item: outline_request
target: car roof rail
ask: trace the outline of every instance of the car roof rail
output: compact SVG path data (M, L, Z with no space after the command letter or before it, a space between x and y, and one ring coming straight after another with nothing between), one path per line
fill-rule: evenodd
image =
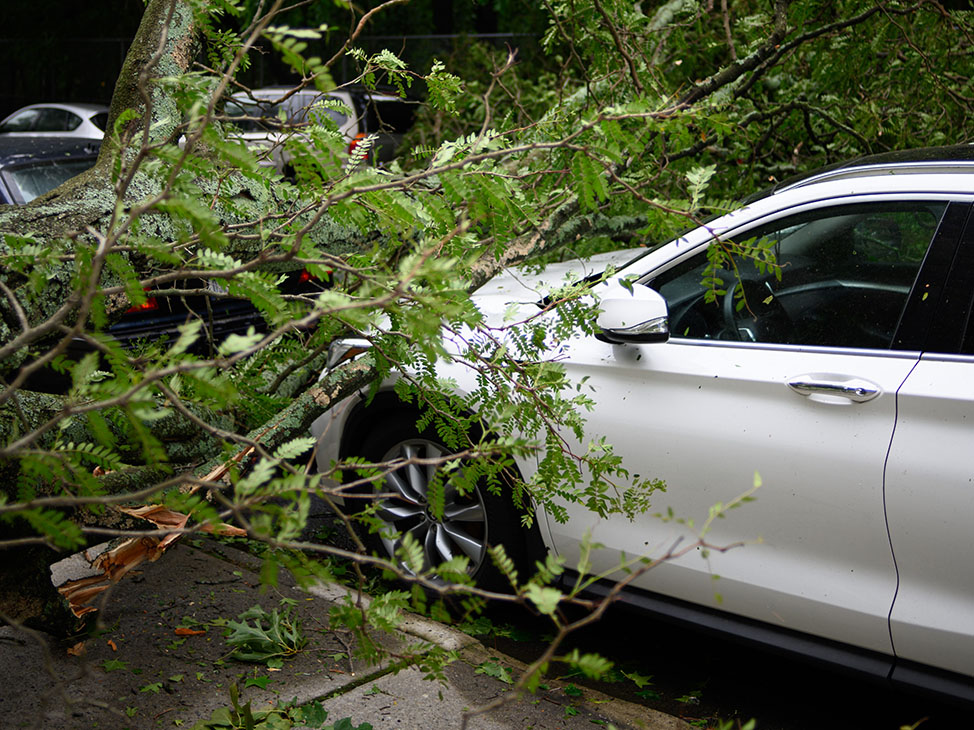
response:
M769 191L774 194L816 183L861 177L869 177L887 174L938 174L959 173L968 174L974 171L974 145L956 145L951 146L901 150L867 156L833 165L783 181Z

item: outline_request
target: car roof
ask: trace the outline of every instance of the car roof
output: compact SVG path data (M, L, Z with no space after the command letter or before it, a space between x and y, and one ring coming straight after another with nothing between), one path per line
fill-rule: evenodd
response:
M367 98L374 101L403 101L400 97L395 95L394 90L377 89L373 90L361 85L350 85L336 88L326 92L320 92L316 87L307 87L295 93L322 95L337 94L353 94ZM258 99L274 99L286 95L294 90L294 86L282 85L272 85L251 90L251 92L237 91L230 96L235 99L246 99L251 96Z
M295 86L279 85L277 86L268 86L250 90L251 91L237 91L232 93L230 98L239 99L241 98L246 99L252 96L256 98L275 98L292 93L297 94L324 94L339 93L343 89L337 89L327 92L320 92L315 86L308 87L294 91Z
M899 150L861 157L833 164L786 180L771 187L765 194L777 194L787 190L820 182L858 177L894 174L939 173L974 172L974 145L959 145Z
M25 106L18 109L10 115L29 109L40 108L54 108L83 113L99 113L106 112L110 109L106 105L90 103L67 103L52 102L48 103L38 103Z
M97 156L100 145L97 140L81 139L76 137L38 136L10 136L0 135L0 167L33 161L43 161L68 157L72 158L93 157Z
M672 244L689 249L717 237L722 237L765 216L794 209L798 206L827 204L831 201L880 195L921 200L953 200L974 202L974 145L955 145L895 151L862 157L820 168L788 179L742 199L739 207L706 218L657 246L649 247L625 266L641 262L640 271L649 270L668 259L667 248Z

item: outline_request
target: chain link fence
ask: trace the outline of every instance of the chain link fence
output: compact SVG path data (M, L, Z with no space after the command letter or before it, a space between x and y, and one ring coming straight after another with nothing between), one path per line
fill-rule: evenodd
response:
M0 118L25 105L42 102L88 102L109 104L119 70L131 42L130 38L51 38L0 38L0 56L2 67L15 71L0 76ZM517 49L519 62L531 62L540 52L538 36L530 34L506 33L484 33L464 35L361 36L356 45L370 55L387 48L401 57L409 68L421 72L427 71L435 57L452 67L451 60L461 59L472 42L481 42L500 48ZM260 44L253 55L251 67L240 80L253 88L292 82L297 79L267 44ZM354 61L345 55L332 71L337 83L353 80L359 72ZM319 42L316 47L310 46L306 53L328 58L340 48L340 40L336 38Z

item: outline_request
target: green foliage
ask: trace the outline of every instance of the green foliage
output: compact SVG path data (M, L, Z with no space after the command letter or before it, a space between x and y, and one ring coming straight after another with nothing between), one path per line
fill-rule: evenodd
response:
M460 78L448 72L442 62L434 59L430 72L426 78L430 108L444 111L450 114L457 114L457 100L462 90L462 82Z
M602 679L611 671L613 664L609 661L600 656L590 653L580 654L577 649L573 649L569 654L559 657L559 660L580 671L587 677L591 679Z
M297 619L291 616L293 602L282 598L280 611L277 607L268 612L257 604L240 615L237 621L230 620L226 623L225 640L232 649L231 657L240 661L279 665L280 660L296 654L307 642Z
M192 726L192 730L289 730L293 728L308 728L324 730L373 730L369 722L356 725L347 717L326 725L328 714L319 701L314 701L304 705L293 703L279 703L267 709L255 710L251 707L251 702L241 703L240 690L234 683L229 689L231 705L218 708L213 712L209 720L202 720Z
M514 680L512 676L510 668L504 666L495 661L485 661L480 664L475 671L475 673L492 677L501 681L507 684L513 684Z
M526 589L526 596L542 614L553 615L563 597L562 592L552 587L540 586L530 582Z
M716 730L756 730L757 726L757 722L752 718L742 725L739 721L735 722L734 720L720 721L714 726Z
M360 84L425 96L403 148L414 152L384 166L367 165L372 139L363 140L351 158L337 124L320 108L310 110L310 123L283 136L289 179L267 165L267 149L251 149L221 110L249 64L255 2L192 2L210 69L162 70L142 89L154 104L148 111L134 93L107 136L105 168L85 180L93 191L84 206L40 201L21 219L2 211L0 357L5 432L0 520L65 551L86 544L81 524L105 512L108 494L138 489L138 503L161 503L190 516L189 528L235 518L270 548L261 578L271 584L282 566L306 583L335 578L332 563L290 550L300 542L315 494L330 502L338 493L323 476L304 473L314 445L306 433L315 402L364 388L374 397L380 383L396 372L395 393L447 447L471 456L446 462L429 489L429 512L442 516L448 487L467 493L476 485L511 499L528 527L536 508L564 521L567 503L581 504L601 517L636 518L665 485L651 475L636 475L584 418L593 398L588 383L571 381L558 359L573 342L593 335L598 307L587 280L548 281L536 298L544 308L512 306L507 322L488 321L470 298L471 280L499 260L530 249L539 263L620 248L654 245L750 191L812 166L873 151L967 140L973 81L959 60L969 56L974 19L895 1L866 18L859 2L788 2L782 37L773 37L769 3L750 0L729 4L727 23L718 4L574 0L522 6L497 0L495 9L516 8L543 27L545 58L519 62L524 55L478 43L462 44L423 73L390 49L349 50ZM275 19L261 32L284 65L323 92L338 86L323 51L340 21L329 3L315 3ZM302 649L302 633L285 605L268 613L256 607L226 625L235 658L274 663ZM418 590L386 592L364 608L350 600L333 608L332 621L356 632L362 657L377 661L385 653L368 628L393 629L406 607L433 604ZM559 623L561 605L577 595L552 586L566 566L549 555L530 579L499 545L489 558L519 600ZM704 281L712 300L732 292L740 265L779 275L771 240L719 241L711 249ZM349 334L371 342L370 383L317 385L332 340ZM429 567L419 544L407 533L393 564L427 585L471 589L465 558ZM131 305L179 311L166 337L122 345L107 332ZM206 728L298 723L295 708L253 712L235 697ZM213 315L228 298L248 302L260 319L251 330L217 335ZM384 470L351 462L334 469L366 483ZM596 657L568 655L579 670L596 677L609 669ZM31 383L58 374L63 393L38 394ZM425 671L435 677L450 657L425 651ZM517 457L534 459L538 468L527 482L513 468ZM294 289L292 276L317 276L319 291ZM439 375L450 366L471 376L463 388ZM714 507L702 530L749 497ZM628 556L617 566L625 573L645 566ZM379 527L374 511L364 510L355 520ZM717 81L736 69L746 72L722 87ZM587 573L591 544L576 567Z
M264 33L282 59L291 69L302 77L312 79L319 90L328 91L336 86L329 70L320 57L302 55L308 47L308 41L317 41L322 37L322 33L328 30L328 25L320 25L317 29L299 28L291 28L285 25L268 27Z
M412 79L407 72L405 63L390 50L384 49L373 55L367 55L359 49L353 48L348 51L350 56L361 63L364 68L360 71L360 79L365 86L371 89L375 89L379 78L383 79L395 87L400 96L405 96L407 88L411 85Z

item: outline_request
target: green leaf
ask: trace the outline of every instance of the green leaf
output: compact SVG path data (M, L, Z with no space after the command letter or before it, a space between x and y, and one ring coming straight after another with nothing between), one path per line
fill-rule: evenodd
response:
M316 442L316 438L308 436L309 437L299 437L285 443L278 447L273 454L275 458L283 460L289 460L294 459L314 447Z
M238 621L227 621L226 643L233 648L232 657L237 660L250 662L265 663L270 667L272 661L279 661L285 657L294 655L306 644L307 640L302 631L298 620L291 617L292 606L282 600L280 611L276 608L269 612L265 611L260 605L256 605L240 614Z
M572 160L573 180L584 208L588 210L594 210L599 202L608 199L608 190L604 181L602 169L584 152L577 152Z
M697 209L704 192L710 181L716 171L716 165L695 167L687 173L688 189L691 200L690 209Z
M600 679L607 675L612 668L613 664L612 662L596 654L590 653L580 654L577 649L573 649L570 653L560 658L560 660L579 670L587 677L594 679Z
M252 325L245 335L231 334L220 344L219 349L220 354L225 355L231 355L251 349L263 339L264 335L256 332Z
M367 723L363 723L357 726L354 726L350 718L346 717L323 729L324 730L373 730L372 724Z
M36 533L42 535L59 547L71 549L80 547L85 541L80 527L69 519L66 515L55 510L38 508L24 510L14 514L27 521Z
M323 725L328 716L327 712L319 701L312 701L312 702L298 709L298 720L308 726L313 727L319 727Z
M622 671L622 675L634 683L638 689L642 689L647 686L653 684L652 679L652 675L642 675L635 671L630 672Z
M526 589L526 596L537 608L540 613L547 615L553 615L563 595L558 589L545 586L540 586L534 583L529 583Z
M474 673L483 674L495 678L507 684L513 684L514 680L510 669L494 661L485 661L478 666Z
M261 459L253 466L247 476L237 482L235 486L236 493L241 496L247 496L252 494L259 488L270 480L274 475L277 465L273 460Z
M145 293L142 287L137 273L128 259L122 255L117 253L111 253L106 258L106 262L111 270L115 272L122 280L126 290L126 294L132 306L142 306L147 300Z
M169 350L169 356L172 357L185 353L199 338L204 325L203 319L193 318L182 324L177 327L179 335L176 341Z

